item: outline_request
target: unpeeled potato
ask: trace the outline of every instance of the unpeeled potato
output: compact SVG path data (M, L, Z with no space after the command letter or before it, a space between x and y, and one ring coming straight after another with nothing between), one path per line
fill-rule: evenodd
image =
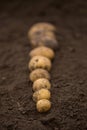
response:
M49 100L45 99L42 99L38 101L36 105L36 107L39 113L40 111L41 113L44 112L48 112L46 111L50 110L51 106L51 102Z
M31 45L35 47L41 46L45 46L50 48L54 50L57 50L59 48L59 44L56 38L50 37L46 35L47 36L38 38L36 37L30 40Z
M37 90L39 91L34 92L33 96L33 100L36 102L39 100L44 99L48 99L48 101L51 97L51 94L49 90L45 89L41 88L43 89Z
M46 57L50 59L53 59L55 55L53 50L50 48L43 46L39 46L41 47L38 47L32 50L29 54L30 57L33 57L39 55Z
M31 36L29 40L30 40L30 44L34 47L37 47L41 45L45 46L44 45L46 46L45 42L43 45L43 41L43 40L47 41L47 39L51 39L56 40L56 37L54 33L50 31L43 31L40 33L36 33ZM47 44L48 46L49 48L49 44ZM51 41L53 44L52 40ZM54 45L55 47L55 42ZM57 44L58 44L58 43L57 42Z
M34 70L38 68L46 69L46 70L50 71L51 67L51 61L47 58L43 56L35 56L32 58L31 59L29 62L29 65L28 66L30 71Z
M52 32L50 31L54 32L56 31L55 25L54 27L52 24L48 23L41 22L43 23L38 23L33 25L30 29L28 33L28 37L31 38L33 35L42 33L44 31L49 31Z
M52 38L55 39L56 39L56 35L51 31L46 31L42 30L42 31L38 33L39 32L34 33L29 39L30 41L35 40L35 41L39 40L39 41L43 38L47 37L47 36Z
M41 68L37 69L36 69L30 73L29 78L32 82L33 82L38 79L41 78L45 78L49 80L50 80L50 74L48 73L49 72L43 69L39 69Z
M33 90L36 91L42 89L42 88L50 90L49 89L51 88L51 84L48 79L44 78L41 78L37 80L33 83Z

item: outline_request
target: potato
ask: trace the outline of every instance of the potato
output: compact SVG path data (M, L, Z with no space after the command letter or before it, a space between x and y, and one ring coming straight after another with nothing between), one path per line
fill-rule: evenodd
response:
M58 41L57 40L50 37L46 37L44 38L43 38L41 42L43 45L48 47L54 50L57 50L59 47Z
M51 84L48 79L42 78L41 78L37 80L33 83L33 90L36 91L40 89L44 88L49 90L51 88Z
M30 40L30 41L33 47L34 45L34 47L41 46L46 46L54 50L57 50L59 48L59 44L57 40L55 40L57 39L52 37L47 36L38 38L37 37Z
M51 94L49 90L45 89L41 88L43 89L37 90L39 91L34 92L33 96L33 100L36 102L39 100L44 99L48 99L48 101L51 97Z
M40 112L48 112L46 111L50 110L51 106L51 102L49 100L45 99L42 99L38 101L36 105L36 107L39 113Z
M56 39L56 37L54 33L49 31L42 31L41 33L37 34L36 33L31 36L33 37L30 37L29 41L30 39L30 44L34 47L40 46L42 42L42 40L47 38L47 37L52 39Z
M30 71L34 70L38 68L46 69L46 70L50 71L51 67L51 61L47 58L43 56L34 56L30 61L28 66Z
M48 73L49 72L43 69L36 69L30 73L29 78L32 82L33 82L38 79L41 78L45 78L49 80L50 80L50 74Z
M47 23L36 23L38 24L34 24L30 29L28 33L28 37L30 38L35 34L39 34L44 31L50 31L55 32L56 30L55 26L51 25L53 24Z
M55 55L53 50L50 48L43 46L39 47L38 47L32 50L29 54L30 57L33 57L39 55L46 57L50 59L53 59Z
M55 39L56 39L56 35L51 31L43 31L43 30L39 33L37 33L37 32L32 35L29 39L31 40L29 41L34 40L39 40L39 41L45 37L47 37L47 36L52 38Z

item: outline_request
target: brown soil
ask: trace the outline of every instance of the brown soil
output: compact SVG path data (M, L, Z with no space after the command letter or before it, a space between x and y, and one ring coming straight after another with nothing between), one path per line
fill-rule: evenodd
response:
M86 31L87 23L87 4L86 0L76 0L78 1L72 0L73 1L65 0L59 0L57 3L57 0L50 0L42 1L38 0L33 0L29 2L23 2L20 0L16 0L18 1L10 2L4 1L0 3L0 130L87 130L87 70L87 29ZM58 31L57 36L60 45L60 49L56 51L56 56L53 62L53 66L51 71L51 75L52 89L51 88L52 96L52 109L48 112L43 114L37 113L34 102L32 100L32 83L28 79L29 72L27 66L29 59L28 53L31 49L27 36L28 29L35 23L41 21L45 22L49 22L53 24L57 27Z

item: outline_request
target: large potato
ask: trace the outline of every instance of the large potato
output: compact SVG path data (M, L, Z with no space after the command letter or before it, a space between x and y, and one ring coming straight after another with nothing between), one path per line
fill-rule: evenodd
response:
M31 45L35 47L42 46L46 46L53 49L53 50L57 50L59 48L59 44L57 40L55 39L57 38L50 37L46 35L47 36L38 38L36 37L30 40L30 43L33 44Z
M35 56L29 61L29 65L28 66L30 71L34 70L38 68L46 69L46 70L50 71L51 67L51 61L47 58L43 56Z
M45 78L49 80L50 80L50 74L48 73L49 72L43 69L36 69L30 73L29 78L32 82L33 82L38 79L41 78Z
M39 41L44 38L48 36L49 37L54 38L52 39L56 39L56 35L51 31L42 31L39 33L35 33L29 38L31 42L33 40L38 40ZM32 43L32 45L33 45L33 44Z
M55 55L53 50L50 48L43 46L39 46L41 47L38 47L32 50L29 54L30 57L33 57L39 55L44 56L50 59L53 59Z
M41 22L43 23L38 23L33 25L30 29L28 33L28 37L30 38L34 35L37 34L37 35L44 31L50 31L55 32L56 30L55 26L51 25L53 24L47 23L45 23Z

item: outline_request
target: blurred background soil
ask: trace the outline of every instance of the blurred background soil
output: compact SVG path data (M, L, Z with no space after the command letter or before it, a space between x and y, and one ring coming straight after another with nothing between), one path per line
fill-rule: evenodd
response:
M24 0L17 0L13 1L1 1L0 4L0 130L87 130L87 1L85 0L42 0L22 1ZM36 111L35 104L32 100L32 83L28 79L29 73L27 65L28 65L29 58L28 54L31 49L27 36L27 33L30 27L37 22L49 22L53 24L57 27L58 32L57 33L57 38L59 41L60 49L55 52L56 56L53 62L53 66L51 72L51 76L52 90L51 88L52 96L52 108L49 112L41 114Z

